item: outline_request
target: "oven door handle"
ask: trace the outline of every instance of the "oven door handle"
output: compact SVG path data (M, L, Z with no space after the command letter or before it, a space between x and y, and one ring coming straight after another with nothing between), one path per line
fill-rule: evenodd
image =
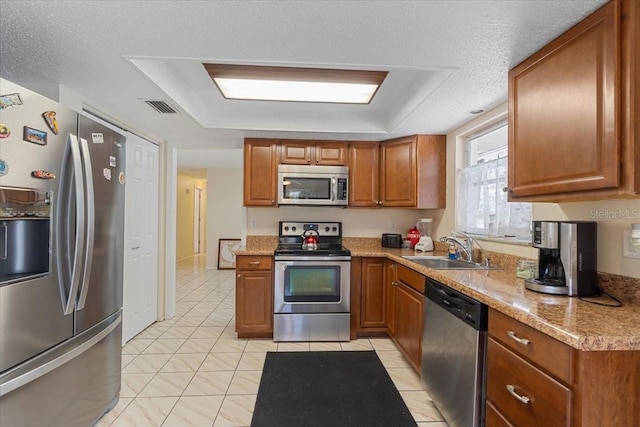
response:
M290 256L276 256L275 259L276 262L281 261L305 261L328 262L336 262L340 261L342 262L347 261L347 262L351 261L351 256Z

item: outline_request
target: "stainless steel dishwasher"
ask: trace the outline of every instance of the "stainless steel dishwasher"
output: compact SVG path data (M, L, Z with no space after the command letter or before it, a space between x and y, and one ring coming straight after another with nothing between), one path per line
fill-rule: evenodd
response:
M427 277L425 291L424 318L424 327L422 347L422 380L435 404L447 422L452 427L484 426L485 376L485 361L487 318L487 306L448 287Z

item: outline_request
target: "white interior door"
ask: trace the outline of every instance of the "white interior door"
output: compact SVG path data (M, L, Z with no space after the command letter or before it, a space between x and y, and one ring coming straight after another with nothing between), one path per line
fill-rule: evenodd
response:
M125 240L123 318L123 344L132 338L154 322L157 318L158 272L158 228L159 206L159 146L130 133L127 136L125 225Z

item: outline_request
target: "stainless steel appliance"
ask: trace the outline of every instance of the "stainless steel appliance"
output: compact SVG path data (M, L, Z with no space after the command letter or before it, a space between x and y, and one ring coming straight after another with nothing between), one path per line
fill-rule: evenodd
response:
M340 222L279 222L279 245L275 252L274 301L274 341L350 341L350 252L342 246L342 226ZM303 249L304 236L313 230L317 235L317 248Z
M599 294L597 283L597 223L585 221L580 222L533 221L533 246L539 250L538 277L534 279L525 279L525 288L543 293L574 296L590 296Z
M449 425L453 427L472 427L484 425L485 377L487 314L487 306L436 281L427 278L425 290L424 319L422 350L422 380L435 404Z
M122 301L125 135L117 129L76 113L46 98L5 80L0 80L3 93L13 93L18 103L0 111L1 122L11 129L10 137L0 140L0 156L6 167L0 183L0 426L88 426L94 423L117 403L120 390L121 352L121 313Z
M339 206L348 206L348 166L317 166L295 165L278 165L278 204L285 205Z

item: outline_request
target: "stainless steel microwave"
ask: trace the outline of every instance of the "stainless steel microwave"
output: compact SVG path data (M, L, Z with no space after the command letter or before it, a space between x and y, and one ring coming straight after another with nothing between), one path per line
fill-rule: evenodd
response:
M348 166L283 165L278 165L278 204L283 205L337 206L348 206Z

